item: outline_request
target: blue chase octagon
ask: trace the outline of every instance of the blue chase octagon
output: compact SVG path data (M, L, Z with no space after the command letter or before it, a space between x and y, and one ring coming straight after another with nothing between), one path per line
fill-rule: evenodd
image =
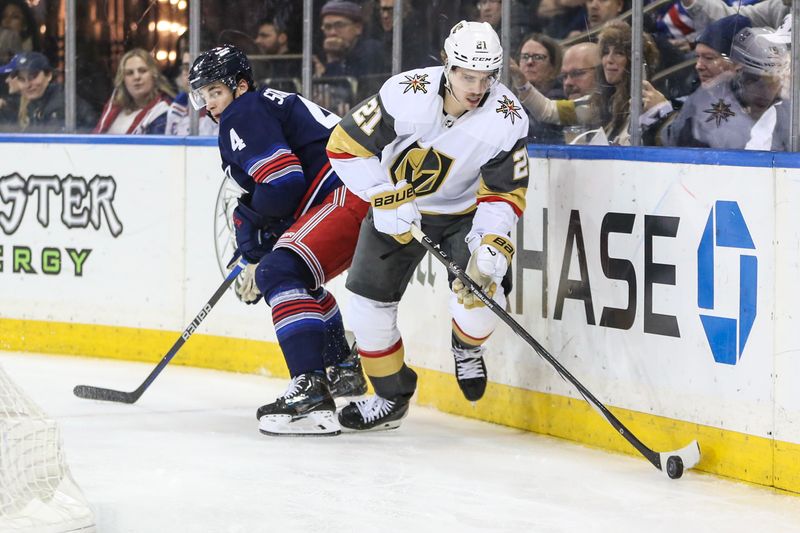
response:
M698 305L701 309L714 310L714 256L716 248L732 248L742 250L739 256L739 304L737 317L712 316L700 313L700 318L715 361L719 363L735 365L741 357L757 313L757 277L758 261L755 255L745 251L755 251L754 244L737 202L729 201L717 201L711 210L697 251L698 265Z

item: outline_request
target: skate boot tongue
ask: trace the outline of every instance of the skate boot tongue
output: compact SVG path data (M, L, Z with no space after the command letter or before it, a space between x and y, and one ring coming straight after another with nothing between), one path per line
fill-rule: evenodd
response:
M453 347L453 351L455 362L456 377L460 388L466 399L470 401L476 401L483 397L486 387L487 381L485 363L483 357L483 347L479 347L471 349L465 349L458 347Z

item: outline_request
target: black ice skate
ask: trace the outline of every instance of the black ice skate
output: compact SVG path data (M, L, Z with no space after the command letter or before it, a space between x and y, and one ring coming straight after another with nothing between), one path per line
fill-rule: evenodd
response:
M339 422L344 430L361 431L369 431L394 429L400 426L403 418L407 415L409 406L409 398L401 396L390 399L386 399L376 395L365 399L350 403L339 412Z
M362 396L367 393L367 383L361 365L356 346L354 344L350 354L337 364L326 368L329 389L333 398L342 398Z
M455 371L459 386L466 399L473 402L481 399L484 394L487 383L487 376L485 363L483 359L484 347L479 347L468 349L454 346L453 351L455 362Z
M313 372L295 376L284 394L274 402L260 407L257 411L257 417L259 421L259 431L264 434L274 436L337 436L341 431L335 415L336 406L327 386L325 375Z

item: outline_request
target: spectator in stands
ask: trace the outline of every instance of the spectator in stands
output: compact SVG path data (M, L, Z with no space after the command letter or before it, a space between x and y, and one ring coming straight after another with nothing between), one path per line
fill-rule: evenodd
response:
M578 124L593 127L601 126L610 143L621 145L630 145L630 76L631 54L631 30L628 24L619 21L610 23L600 32L599 40L602 68L598 91L590 95L574 100L554 100L546 98L529 83L517 90L523 104L538 121L566 125ZM645 61L649 69L654 69L658 62L658 52L650 35L645 33L643 41ZM655 105L655 101L646 105Z
M17 131L29 133L53 133L65 131L65 103L63 86L53 81L53 70L46 56L38 52L22 52L14 56L10 63L0 68L0 73L9 74L14 91L19 92L19 103L17 111ZM94 112L86 102L78 98L76 104L77 129L86 131L90 128L96 116Z
M21 84L14 74L9 72L5 79L5 89L3 97L0 100L0 131L17 131L19 105ZM7 69L3 68L0 72L1 74Z
M258 25L258 30L255 40L260 55L268 56L265 61L251 59L255 80L272 79L279 78L285 81L290 78L301 77L300 60L280 58L289 53L289 36L285 27L275 19L262 19ZM297 88L291 87L293 93ZM290 87L275 87L281 89Z
M518 63L512 61L510 66L515 87L522 87L527 83L532 84L537 90L548 98L555 99L564 99L564 94L562 88L557 82L557 76L561 67L561 47L556 41L542 34L530 34L523 39L522 45L517 55ZM563 142L563 134L561 126L538 121L529 114L529 142L543 144L558 144Z
M586 0L540 0L537 10L537 17L542 21L544 28L544 33L556 39L564 39L571 31L585 29L586 25L585 18L586 14L585 9Z
M180 91L171 103L167 112L165 134L169 135L184 136L190 135L190 116L189 95L190 88L188 77L192 63L190 53L184 52L181 65L181 73L175 81ZM201 110L199 115L198 134L206 136L218 136L219 125L206 114L205 110Z
M783 23L786 16L790 12L791 0L765 0L752 5L741 5L737 3L732 6L728 5L724 0L683 0L682 5L692 19L697 30L702 30L711 23L724 17L737 14L747 17L751 20L754 27L766 26L777 29Z
M14 51L36 51L40 50L38 26L31 10L27 3L23 0L6 0L0 4L0 27L13 32L20 36L21 48Z
M284 28L280 27L276 21L272 19L262 19L259 23L255 42L258 47L261 54L266 55L278 55L288 53L288 36Z
M401 71L417 68L438 65L437 57L426 50L425 39L420 38L419 29L424 23L420 20L412 5L411 0L403 0L403 27ZM387 72L391 71L394 18L394 0L378 0L379 23L375 32L376 39L382 42L383 64L387 67Z
M171 84L160 71L152 55L138 47L125 53L119 63L114 82L114 89L102 112L100 119L95 128L93 133L126 134L165 134L167 112L175 94Z
M318 60L315 68L317 76L347 76L358 78L366 74L381 73L386 71L381 52L381 47L378 42L362 36L364 29L364 21L361 8L357 3L343 0L331 0L321 8L321 28L324 34L322 58Z
M733 71L735 67L730 58L733 37L741 30L752 25L749 18L738 15L734 15L720 20L710 25L696 38L695 45L696 62L695 67L702 86L707 87L711 86L721 73Z
M601 63L599 46L595 43L588 42L576 44L570 47L564 52L560 76L563 81L563 92L566 98L574 100L584 96L588 96L595 92L597 85L597 69Z
M527 4L527 0L512 0L511 11L510 34L511 32L510 45L512 50L517 50L522 43L523 37L531 33L530 24L530 8ZM477 16L473 19L479 22L488 22L497 33L501 37L502 0L478 0L477 5Z
M21 36L15 31L0 27L0 63L4 64L8 63L17 52L22 51Z
M479 11L478 18L478 22L487 22L497 31L499 31L501 23L502 7L502 0L480 0L476 3Z
M562 65L562 52L561 47L554 39L542 34L530 34L524 38L518 55L519 67L525 79L518 79L519 83L515 83L518 87L526 81L530 82L540 92L550 98L564 98L563 90L556 81Z
M588 30L596 28L620 15L624 8L624 0L586 0L584 7L574 20L569 24L570 30L567 37L578 35Z
M775 112L788 112L788 105L775 106L781 102L780 96L784 69L788 68L788 49L785 44L776 44L768 39L775 31L765 28L744 28L736 34L732 41L730 59L734 65L734 70L720 74L715 81L698 89L686 101L674 120L662 129L660 136L662 144L668 146L698 146L715 148L744 149L752 139L751 130L767 110L774 107ZM741 23L727 16L706 28L711 31L726 24L733 26ZM770 144L786 146L789 139L773 139Z

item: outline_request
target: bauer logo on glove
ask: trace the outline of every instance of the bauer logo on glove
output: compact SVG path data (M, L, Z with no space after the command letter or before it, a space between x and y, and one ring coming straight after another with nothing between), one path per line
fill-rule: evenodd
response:
M372 206L379 209L392 209L399 205L407 202L415 198L415 193L413 187L408 183L406 186L397 190L377 195L371 198Z

